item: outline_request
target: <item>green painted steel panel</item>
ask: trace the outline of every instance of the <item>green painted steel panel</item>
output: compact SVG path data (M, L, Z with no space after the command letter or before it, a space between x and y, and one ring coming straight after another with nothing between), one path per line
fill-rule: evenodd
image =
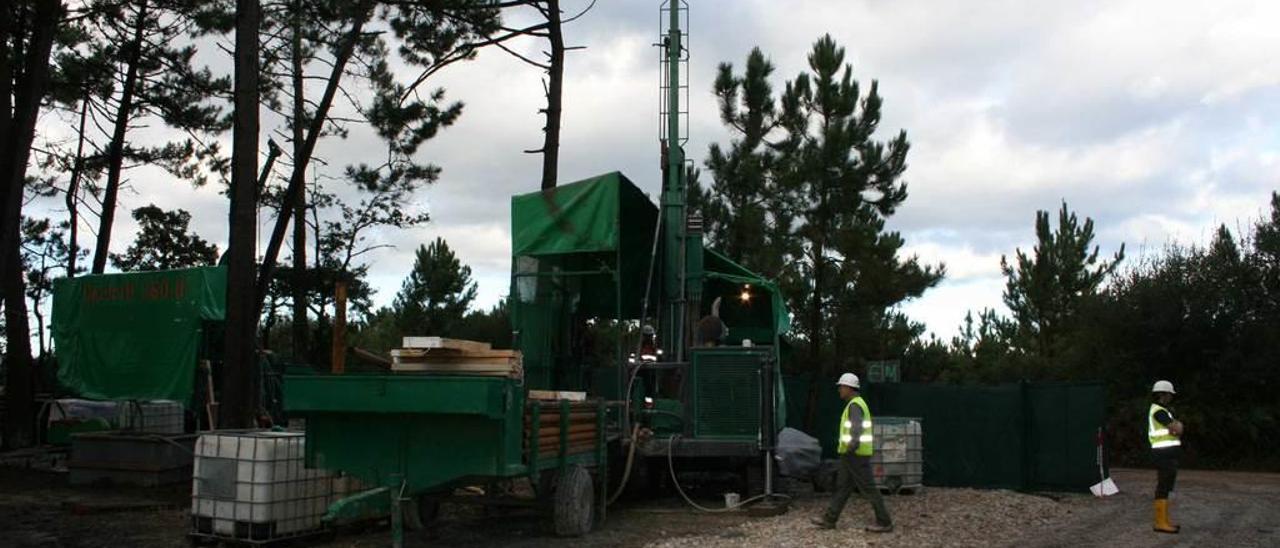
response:
M306 454L308 467L343 471L371 484L396 488L394 476L404 477L406 493L417 493L439 488L467 477L482 476L507 476L509 460L514 459L519 464L519 451L509 455L504 449L505 426L503 421L472 415L319 413L307 415L307 439Z
M513 380L495 377L434 376L424 375L310 375L286 377L285 388L286 407L292 413L336 412L351 413L432 413L458 415L480 415L492 418L503 418L507 407L513 405Z
M439 488L473 477L510 477L524 474L522 447L524 400L523 388L514 380L505 378L407 375L326 375L285 377L285 404L291 416L300 416L306 420L308 466L347 472L372 485L399 488L396 477L404 478L406 492L417 493Z

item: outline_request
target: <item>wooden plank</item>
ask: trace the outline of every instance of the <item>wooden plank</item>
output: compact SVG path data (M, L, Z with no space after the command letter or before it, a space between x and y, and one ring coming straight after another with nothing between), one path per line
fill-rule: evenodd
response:
M391 367L393 372L415 372L440 374L508 376L517 377L522 376L523 370L518 368L498 367L489 367L483 368L479 367L459 368L444 367L437 364L395 364Z
M385 357L363 349L358 347L353 347L351 352L364 359L384 367L388 367L392 365L392 361Z
M463 356L445 359L435 358L425 359L421 358L393 356L393 364L437 364L442 366L469 367L485 366L492 367L517 367L521 365L522 360L509 357L467 357Z
M587 393L583 392L561 391L535 390L528 390L528 398L534 400L568 400L574 402L582 402L586 400Z
M402 347L408 349L448 349L467 352L483 352L491 349L491 344L483 342L431 336L407 336L402 338Z
M569 434L566 439L571 444L588 442L596 438L596 434L593 430L592 432L585 432ZM539 436L539 440L540 446L550 443L558 444L559 440L559 433L553 433L551 434L543 434Z
M539 446L539 460L556 459L559 455L559 443L543 446ZM572 444L568 446L568 450L566 454L570 455L594 451L595 447L595 443L582 443L580 444ZM526 448L525 453L529 455L530 451Z
M569 433L595 432L596 428L596 424L580 423L578 424L571 424L569 428ZM542 426L539 430L539 435L558 434L559 430L559 426L553 427ZM525 426L525 431L528 432L528 423Z
M518 372L497 371L489 372L469 372L465 371L461 372L437 371L416 371L412 370L406 371L393 369L393 373L414 374L433 376L460 376L483 377L499 377L517 379L522 378L522 374Z
M594 424L596 421L596 414L580 413L575 412L570 414L570 423L590 423ZM560 413L553 414L543 414L539 419L540 424L546 425L549 424L559 424L560 420ZM527 416L524 423L528 425L531 421Z

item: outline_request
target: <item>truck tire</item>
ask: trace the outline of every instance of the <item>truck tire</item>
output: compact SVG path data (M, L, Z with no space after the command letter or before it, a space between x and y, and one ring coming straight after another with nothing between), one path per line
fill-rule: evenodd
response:
M583 466L573 465L557 478L554 494L553 518L555 533L563 537L579 537L591 531L594 520L594 484L590 474Z

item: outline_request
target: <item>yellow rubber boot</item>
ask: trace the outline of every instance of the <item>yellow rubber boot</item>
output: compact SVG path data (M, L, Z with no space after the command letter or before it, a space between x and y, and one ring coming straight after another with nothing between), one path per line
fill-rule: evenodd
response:
M1168 517L1168 499L1155 499L1154 504L1154 518L1153 531L1161 533L1177 534L1179 531L1179 527L1170 524Z

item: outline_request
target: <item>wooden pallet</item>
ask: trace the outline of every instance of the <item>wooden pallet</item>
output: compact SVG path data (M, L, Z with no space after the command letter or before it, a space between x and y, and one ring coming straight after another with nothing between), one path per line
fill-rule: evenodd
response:
M487 343L435 337L407 337L403 340L407 347L390 351L392 372L405 372L455 375L523 377L522 353L512 350L495 350Z

